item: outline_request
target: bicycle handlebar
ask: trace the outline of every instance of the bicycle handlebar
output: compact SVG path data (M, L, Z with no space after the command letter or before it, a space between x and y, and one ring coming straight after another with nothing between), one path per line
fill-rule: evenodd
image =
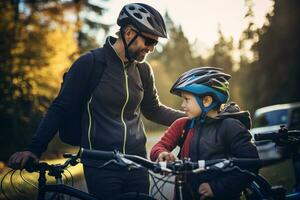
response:
M49 165L48 163L44 162L34 163L34 160L32 159L28 160L25 165L24 168L26 171L30 172L47 171L52 172L56 172L60 173L70 165L74 166L78 164L80 162L76 159L78 159L78 155L76 154L65 153L63 156L64 158L68 158L63 164Z
M255 141L270 140L271 140L276 143L278 143L280 139L285 140L289 143L289 137L292 137L300 139L300 130L292 130L288 131L285 127L281 127L277 132L272 132L261 134L254 134L254 137ZM291 143L293 143L296 141L294 140L290 140Z
M153 162L139 156L133 155L123 154L116 151L112 152L93 150L81 149L80 158L92 159L99 160L115 160L117 164L131 166L142 166L156 173L165 172L170 172L176 174L186 172L198 173L205 170L221 170L231 168L235 166L246 168L258 167L267 166L281 161L280 159L264 160L253 158L236 158L226 159L204 160L200 160L197 162L193 162L188 159L179 160L174 162Z

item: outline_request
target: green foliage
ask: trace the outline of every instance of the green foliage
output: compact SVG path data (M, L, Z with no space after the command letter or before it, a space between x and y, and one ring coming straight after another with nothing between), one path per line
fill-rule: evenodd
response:
M282 1L275 0L273 13L268 14L268 20L262 29L257 29L253 28L253 23L249 23L249 28L244 32L242 44L245 44L246 39L254 41L252 48L254 61L250 63L244 53L241 58L241 70L240 74L243 79L241 81L243 96L244 100L251 109L254 110L259 107L280 103L294 102L300 100L300 62L299 58L300 52L300 45L299 36L300 30L299 21L300 15L298 11L300 4L298 0ZM241 49L245 46L241 45Z
M152 65L156 79L156 85L162 102L170 106L179 108L180 103L180 99L170 94L169 91L172 85L179 75L191 68L194 67L194 60L189 42L185 36L180 26L176 26L167 13L165 16L168 33L168 40L166 44L161 47L161 52L156 52L152 54L149 60Z
M233 44L233 38L230 38L230 40L228 42L219 27L219 32L218 30L219 35L219 39L217 43L214 46L212 50L212 54L207 60L207 64L210 66L218 67L223 69L226 72L231 74L233 71L233 66L232 53L234 49Z
M296 0L286 1L280 1L276 0L274 8L274 16L270 18L270 25L266 32L262 34L258 43L256 44L259 58L254 64L261 71L260 75L261 79L258 90L260 92L265 91L265 95L260 95L257 101L257 105L261 106L278 103L298 101L300 100L300 62L299 58L300 52L300 43L299 38L300 28L299 23L300 15L299 10L300 2Z
M78 20L78 24L82 24L80 28L79 26L78 38L78 42L80 50L80 53L83 53L95 48L99 47L99 44L97 44L96 37L99 32L102 31L106 34L107 34L111 25L106 24L101 21L101 16L107 10L101 5L101 1L95 1L92 3L89 1L84 1L81 6L81 12L77 12L78 13L77 20ZM104 1L106 0L102 0L102 2ZM82 14L81 16L78 14Z
M1 134L0 143L0 160L5 160L13 151L20 150L26 146L34 133L41 118L49 104L57 93L61 82L62 73L69 67L76 56L78 51L77 42L75 39L76 31L80 29L81 24L69 18L70 14L76 15L83 8L81 0L77 3L70 1L58 1L49 2L35 1L22 1L0 2L0 12L2 13L0 17L0 80L0 130Z
M169 36L168 42L162 47L162 52L158 55L156 57L167 72L172 81L176 80L177 77L188 69L190 69L196 65L195 61L193 57L190 45L188 40L184 34L182 30L181 26L176 26L167 13L165 17L168 30Z
M34 71L39 69L43 66L47 66L48 53L51 51L46 41L46 37L48 30L45 26L47 26L47 22L40 20L40 16L36 13L28 16L24 14L16 17L15 7L12 4L0 2L0 22L0 41L1 45L0 53L1 57L0 62L0 88L1 92L0 97L0 122L1 137L0 141L1 155L0 159L3 159L14 147L24 145L28 140L27 134L33 131L35 119L42 114L34 110L37 100L48 101L42 97L35 96L33 90L35 83ZM34 10L33 6L31 9Z

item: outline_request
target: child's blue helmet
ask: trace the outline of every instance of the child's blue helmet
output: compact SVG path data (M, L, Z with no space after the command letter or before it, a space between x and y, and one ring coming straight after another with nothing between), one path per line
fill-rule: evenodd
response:
M200 68L195 68L186 72L179 77L173 85L170 91L172 93L180 96L182 91L188 92L194 94L197 101L202 111L201 117L204 119L206 117L206 113L210 110L215 108L228 101L230 96L229 93L229 84L228 80L232 77L230 75L223 72L221 68L207 67L198 67ZM205 96L212 96L214 102L208 107L203 107L202 98Z

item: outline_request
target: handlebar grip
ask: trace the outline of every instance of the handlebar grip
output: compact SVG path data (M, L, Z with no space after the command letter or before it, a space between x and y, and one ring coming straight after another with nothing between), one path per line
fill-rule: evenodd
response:
M110 151L103 151L95 150L81 149L81 153L80 156L83 160L84 158L88 159L103 160L110 160L115 158L116 157L114 152Z
M270 166L276 164L285 160L284 158L280 158L266 159L248 158L232 158L232 162L236 165L242 168L258 168Z
M77 156L77 154L68 153L64 153L63 156L65 158L76 158Z
M262 167L263 163L263 161L259 159L255 158L233 158L232 161L234 164L235 165L236 165L242 168L249 168L249 167L251 168L255 167L253 168L258 168Z
M38 171L37 170L38 163L35 162L34 158L30 157L26 162L24 166L24 169L29 172L31 173L32 172Z
M277 138L278 137L278 133L270 132L271 133L259 134L254 134L254 137L255 141L269 140L273 140Z

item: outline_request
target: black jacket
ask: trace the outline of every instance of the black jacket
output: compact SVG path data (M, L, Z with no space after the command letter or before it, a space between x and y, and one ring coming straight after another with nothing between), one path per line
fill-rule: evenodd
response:
M202 160L208 160L213 159L234 157L239 158L258 158L258 153L255 146L251 142L251 136L247 128L250 128L251 120L250 122L249 113L244 111L235 114L223 113L216 118L207 118L205 124L201 127L199 124L195 129L195 133L191 139L189 148L190 156L193 161ZM190 182L195 192L196 197L198 195L196 191L201 183L208 182L211 187L213 192L215 195L214 199L239 199L240 191L246 187L251 180L250 177L237 171L233 171L224 173L208 171L196 176L189 176ZM257 169L249 167L248 170L257 173Z
M82 118L82 146L85 148L101 150L118 150L124 153L134 154L142 156L146 156L146 151L145 146L146 140L144 127L141 118L141 111L146 118L164 125L169 125L178 118L183 116L183 113L176 111L165 106L160 103L155 86L152 70L148 63L139 63L135 62L130 64L124 64L112 47L112 45L115 41L115 38L109 37L103 47L104 61L107 66L103 74L99 83L85 107L85 111ZM68 73L70 78L64 84L65 90L59 94L50 106L28 148L32 152L39 156L46 150L48 144L57 132L60 123L64 123L64 118L68 116L74 106L79 106L80 100L86 92L84 90L87 86L90 72L93 60L91 54L87 53L76 60L71 67ZM137 68L138 67L142 68L143 82Z

